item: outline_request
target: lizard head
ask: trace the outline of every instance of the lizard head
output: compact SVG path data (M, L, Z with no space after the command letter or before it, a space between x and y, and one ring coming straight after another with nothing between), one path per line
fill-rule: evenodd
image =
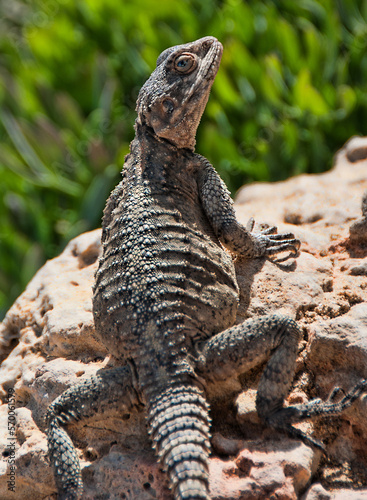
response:
M157 67L139 92L136 110L138 114L137 123L141 125L145 124L153 129L157 136L168 140L179 148L186 148L194 150L196 132L207 102L211 88L219 67L223 48L221 44L216 38L207 36L191 43L175 46L167 49L161 53L157 60Z

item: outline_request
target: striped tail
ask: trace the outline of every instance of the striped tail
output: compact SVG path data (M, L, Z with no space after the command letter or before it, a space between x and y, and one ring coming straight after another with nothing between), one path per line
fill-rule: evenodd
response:
M208 481L208 458L210 445L209 440L209 421L208 408L203 391L193 384L186 384L180 383L165 388L159 392L155 391L155 396L149 398L148 424L151 437L160 462L168 473L175 500L210 500Z

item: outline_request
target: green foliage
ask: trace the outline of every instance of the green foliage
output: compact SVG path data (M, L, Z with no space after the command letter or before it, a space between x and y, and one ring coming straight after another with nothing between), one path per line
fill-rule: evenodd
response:
M320 172L330 166L332 155L353 134L366 134L367 80L367 5L365 1L292 0L162 0L158 2L151 0L77 0L0 0L0 316L5 311L43 262L57 254L71 237L98 226L106 196L116 183L133 134L135 100L140 87L154 67L157 56L164 48L211 34L220 39L225 49L222 64L199 132L197 149L216 166L233 192L247 181L279 180L303 172Z

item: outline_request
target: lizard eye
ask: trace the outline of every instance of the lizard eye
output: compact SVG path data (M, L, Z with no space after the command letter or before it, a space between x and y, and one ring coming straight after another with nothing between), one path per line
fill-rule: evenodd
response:
M189 53L183 53L176 58L174 64L176 71L180 72L181 73L188 73L192 71L196 66L197 64L196 59L194 55Z

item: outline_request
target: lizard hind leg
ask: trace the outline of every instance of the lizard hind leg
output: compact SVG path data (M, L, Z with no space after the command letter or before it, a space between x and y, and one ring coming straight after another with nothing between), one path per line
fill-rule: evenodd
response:
M148 426L151 437L160 462L168 474L175 500L209 500L208 472L209 440L209 424L208 407L202 390L194 383L188 381L172 383L168 387L155 390L155 395L148 396Z
M123 407L129 410L139 402L133 386L133 378L128 366L104 370L89 378L69 388L52 402L47 411L46 418L48 429L47 433L49 457L54 470L55 481L58 491L58 500L77 500L82 496L83 487L80 464L76 449L65 429L68 423L90 417L107 409L112 405Z
M266 362L267 366L262 376L258 390L257 407L260 417L264 417L283 406L283 402L289 391L294 375L295 365L301 333L296 321L284 316L271 315L258 318L250 319L238 325L232 327L212 337L202 345L197 368L201 375L213 382L224 380L240 375Z
M324 401L318 398L305 403L284 407L284 400L287 395L292 381L297 351L294 350L295 345L291 340L301 333L295 321L289 320L287 328L283 333L279 346L271 357L260 379L256 403L257 411L260 417L269 426L286 432L290 435L302 440L306 444L319 449L325 452L325 448L322 443L292 425L294 423L317 417L338 415L352 404L363 392L367 392L367 380L362 380L342 398L336 401L338 395L341 391L339 387L334 387L328 398Z
M202 375L212 381L224 379L241 374L267 361L265 369L260 379L257 393L256 406L259 417L268 425L273 428L285 431L289 434L302 440L307 444L323 450L323 444L292 426L293 423L314 417L326 415L336 415L352 404L362 392L367 392L367 380L362 380L347 394L340 401L336 402L335 398L339 389L334 389L326 402L319 399L303 404L284 407L284 401L288 394L293 380L298 349L298 344L301 337L301 332L296 322L288 317L272 315L259 318L251 319L244 322L214 336L205 343L202 350L198 368Z
M325 448L322 443L307 435L300 430L292 426L292 423L298 422L315 417L338 415L355 402L362 393L367 392L367 380L362 379L343 397L335 402L335 395L341 391L339 387L334 388L326 400L316 399L303 404L294 405L284 408L282 408L267 416L266 421L269 425L275 428L285 430L289 434L299 438L308 445L318 448L325 452Z

